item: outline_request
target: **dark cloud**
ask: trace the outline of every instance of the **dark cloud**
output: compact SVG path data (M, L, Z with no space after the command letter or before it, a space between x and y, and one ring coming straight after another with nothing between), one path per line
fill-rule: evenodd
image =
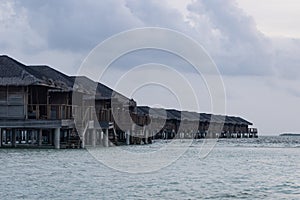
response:
M295 53L299 51L299 44L288 40L275 45L273 41L257 30L255 22L241 10L237 6L234 0L225 1L221 0L196 0L188 6L189 13L188 20L184 19L183 15L175 9L170 7L165 1L115 0L105 1L96 1L92 0L82 1L64 0L58 1L36 0L17 0L4 2L0 8L5 11L2 17L0 35L2 39L0 43L2 51L8 50L18 51L18 55L23 54L34 55L50 51L73 53L78 57L78 54L85 55L100 42L112 35L128 29L147 26L156 26L174 29L184 33L198 41L210 54L223 74L230 75L257 75L261 76L270 75L282 76L286 78L296 78L300 76L299 63L299 56ZM145 61L154 56L145 54ZM143 55L139 55L139 59L143 61ZM286 66L290 66L290 70L284 70ZM163 62L164 56L160 56Z
M28 18L31 28L48 41L49 48L60 49L65 49L75 51L80 51L90 49L92 48L104 39L114 34L128 29L134 27L143 25L144 24L134 17L122 1L113 0L107 1L94 1L90 0L86 1L79 1L65 0L61 1L31 0L26 1L18 1L19 8L25 8L27 11Z
M184 22L184 16L177 10L169 6L165 1L157 0L148 1L132 0L126 0L126 5L130 10L133 15L141 21L147 26L162 27L166 27L172 29L179 30L183 32L186 32L187 30L191 31L191 29L188 25L188 23Z
M273 73L271 61L273 55L271 43L267 37L257 30L256 25L251 17L247 16L241 9L239 9L233 0L226 1L216 0L205 1L203 0L199 0L188 6L194 17L196 16L206 19L206 28L213 31L211 32L212 38L207 39L212 41L207 44L207 48L210 49L209 45L215 42L214 49L209 50L217 63L220 69L224 74L249 75L269 75ZM200 25L196 20L195 27L201 30L203 22L200 21Z

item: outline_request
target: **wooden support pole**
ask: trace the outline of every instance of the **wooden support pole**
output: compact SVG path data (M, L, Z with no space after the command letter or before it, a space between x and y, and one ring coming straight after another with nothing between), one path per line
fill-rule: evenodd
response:
M29 132L30 131L26 130L24 131L26 144L30 143L29 142Z
M85 146L88 146L89 144L89 130L88 128L84 134L83 139L84 137Z
M38 146L42 146L42 129L40 129L38 135Z
M85 138L85 134L83 131L82 134L80 138L81 138L81 148L83 148L84 150L85 146L85 142L86 142Z
M100 139L100 134L99 130L96 130L96 145L97 145L101 144Z
M118 138L117 140L118 137L115 129L113 126L114 139L113 137L114 142L118 142Z
M2 147L3 138L2 135L2 129L0 127L0 147Z
M12 129L12 147L16 147L16 130L14 129Z
M184 137L184 133L182 132L180 132L180 139L183 139Z
M54 134L54 145L55 149L60 149L60 128L56 128Z
M135 140L135 136L136 138L138 134L138 130L136 130L136 125L134 122L132 125L131 135L131 139L134 140ZM135 142L133 141L132 141L133 143Z
M91 130L88 130L87 139L87 144L91 146L92 146L93 133L93 129L89 129Z
M92 142L91 140L92 146L92 147L96 147L96 129L93 129L92 132L92 140L91 138Z
M128 129L126 132L126 145L130 145L130 132Z
M145 141L144 139L146 145L147 144L148 144L149 130L147 128L145 131Z
M103 147L104 145L104 134L103 130L101 130L100 135L100 143Z
M109 145L109 134L108 136L109 132L108 134L108 129L107 127L106 132L104 136L104 147L108 147Z

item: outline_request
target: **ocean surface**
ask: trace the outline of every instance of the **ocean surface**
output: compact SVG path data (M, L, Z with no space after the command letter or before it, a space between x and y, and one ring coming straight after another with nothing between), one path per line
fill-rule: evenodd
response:
M199 157L204 140L196 140L186 148L186 152L172 163L152 172L133 174L109 167L98 160L87 150L80 149L68 150L34 149L0 149L0 199L252 199L300 199L300 137L265 137L244 139L219 139L210 153L204 158ZM154 152L166 146L172 141L155 141L152 145L130 146L122 147L124 151L140 153ZM102 149L107 153L111 153L112 157L117 159L116 147ZM126 158L134 164L139 165L139 160L134 158ZM181 140L177 143L190 143L186 140ZM176 148L183 148L179 144Z

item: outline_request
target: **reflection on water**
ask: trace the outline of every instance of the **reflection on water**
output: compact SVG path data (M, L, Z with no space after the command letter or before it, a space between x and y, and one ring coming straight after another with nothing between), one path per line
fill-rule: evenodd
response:
M214 199L280 199L284 198L291 199L296 199L300 197L300 175L299 170L300 137L261 137L257 139L223 139L218 141L216 146L206 159L199 159L198 155L201 150L202 140L194 141L183 156L170 165L156 172L143 174L130 174L117 171L107 167L96 160L85 150L58 150L16 149L0 149L0 199L118 199L197 199L201 198ZM123 146L124 150L136 152L150 152L160 148L170 141L157 141L153 144L141 146ZM113 154L115 148L109 148L113 156L118 156ZM188 142L184 140L179 142Z

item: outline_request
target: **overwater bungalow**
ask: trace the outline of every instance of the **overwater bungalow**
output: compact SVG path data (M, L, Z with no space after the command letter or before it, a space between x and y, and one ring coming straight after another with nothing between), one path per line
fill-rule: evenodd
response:
M74 123L73 114L75 107L72 103L73 83L69 77L47 66L27 66L7 56L0 56L0 63L0 129L1 146L6 147L53 147L58 148L69 145L80 146L80 140L76 131Z
M213 138L219 137L220 138L228 138L257 137L257 128L249 128L249 126L252 126L252 123L239 117L230 116L214 115L205 113L201 113L186 111L181 111L173 109L153 108L146 106L138 106L139 114L142 115L149 115L152 123L156 124L156 128L150 128L155 131L153 139L174 139L172 138L198 139L210 137ZM161 126L161 122L164 122L163 126L159 128L159 124Z
M51 148L84 148L88 146L107 146L125 144L148 144L154 139L221 137L257 137L257 129L253 128L249 129L251 123L239 117L224 116L193 112L179 111L174 109L152 108L145 106L137 106L136 102L102 84L85 77L68 76L48 66L31 66L25 65L7 56L0 56L0 147L28 147Z

